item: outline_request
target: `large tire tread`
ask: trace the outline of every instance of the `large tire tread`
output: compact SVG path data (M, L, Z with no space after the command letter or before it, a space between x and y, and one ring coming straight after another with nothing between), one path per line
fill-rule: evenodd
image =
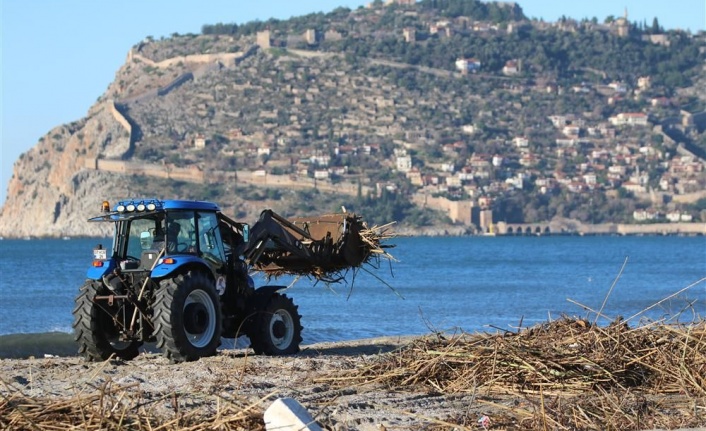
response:
M273 356L294 354L300 351L301 335L303 328L301 324L301 317L298 312L298 308L290 298L282 294L276 293L270 297L263 310L259 310L251 331L251 347L256 354ZM272 338L270 324L275 313L285 311L291 318L293 326L287 329L293 331L291 342L286 346L277 346Z
M212 356L216 354L217 348L220 344L220 338L222 331L222 314L220 300L211 280L202 274L195 273L190 275L179 275L174 278L163 280L156 292L153 320L155 333L157 341L156 347L160 349L165 357L172 363L195 361L202 357ZM217 321L213 338L206 346L199 348L191 344L185 335L184 320L182 313L185 302L191 292L196 289L200 289L208 293L215 300L214 304Z
M72 312L74 319L73 325L75 341L79 344L78 353L88 361L101 361L106 360L113 356L126 360L134 359L139 353L140 342L135 341L128 343L124 348L120 349L111 344L106 331L116 329L104 326L107 319L107 313L93 300L102 287L92 280L87 280L81 287L75 301L75 307Z

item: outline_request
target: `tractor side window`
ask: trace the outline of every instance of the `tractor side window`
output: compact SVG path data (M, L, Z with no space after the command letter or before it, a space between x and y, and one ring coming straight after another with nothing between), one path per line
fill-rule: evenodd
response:
M217 266L222 265L225 261L225 254L217 217L215 213L207 212L199 213L198 221L199 245L199 250L203 258L213 263Z

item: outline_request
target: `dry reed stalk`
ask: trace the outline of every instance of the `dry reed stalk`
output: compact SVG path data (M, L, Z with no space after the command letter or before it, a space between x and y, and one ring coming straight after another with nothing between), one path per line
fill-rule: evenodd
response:
M398 351L382 355L376 360L328 382L335 384L381 384L393 390L423 390L448 394L467 392L469 388L486 396L508 394L532 399L536 407L531 414L533 429L574 427L578 429L603 429L609 423L613 429L637 429L641 426L685 425L704 425L706 421L706 321L699 320L687 325L655 324L631 329L625 321L617 320L602 328L586 320L564 317L558 320L522 330L518 333L462 335L446 338L440 336L423 338ZM653 402L654 397L684 395L687 401L670 406ZM517 418L526 420L526 416L514 411ZM670 410L669 421L664 414L665 408Z
M160 414L153 410L144 409L156 400L144 400L139 392L134 391L134 385L114 386L109 382L102 386L97 393L87 394L83 390L76 396L62 400L47 398L32 398L13 385L3 382L12 395L3 395L0 399L0 428L18 430L55 430L78 429L89 431L94 430L119 430L128 429L140 431L152 430L157 431L188 430L197 431L217 429L222 430L264 430L261 404L267 397L256 403L246 403L241 400L233 399L218 404L218 408L213 417L207 416L197 409L183 414L175 412L175 417L170 417L164 413ZM172 394L158 399L167 400Z

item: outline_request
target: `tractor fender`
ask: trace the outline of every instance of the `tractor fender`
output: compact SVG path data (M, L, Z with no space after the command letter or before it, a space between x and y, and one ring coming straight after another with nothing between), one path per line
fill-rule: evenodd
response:
M151 272L151 278L159 279L172 276L180 272L191 271L196 270L208 274L213 274L210 268L203 259L195 256L184 255L182 256L173 257L174 263L158 263Z
M259 312L265 309L270 299L279 291L286 288L286 286L262 286L254 291L247 297L246 304L246 316L244 320L244 332L251 340L258 335L257 334L259 320Z
M276 293L281 290L286 289L286 286L263 286L255 290L254 295L249 299L250 303L250 309L255 310L260 310L264 308L267 304L268 300Z
M101 280L103 276L110 274L116 267L115 263L111 260L112 261L104 261L107 265L100 267L92 267L87 270L86 277L93 280Z

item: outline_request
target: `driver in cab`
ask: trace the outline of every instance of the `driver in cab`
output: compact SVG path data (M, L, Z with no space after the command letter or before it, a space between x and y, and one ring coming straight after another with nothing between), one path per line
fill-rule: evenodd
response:
M168 225L166 237L161 227L156 230L151 249L161 250L167 245L167 251L172 253L177 251L180 239L179 235L181 228L180 224L176 222L172 222Z

